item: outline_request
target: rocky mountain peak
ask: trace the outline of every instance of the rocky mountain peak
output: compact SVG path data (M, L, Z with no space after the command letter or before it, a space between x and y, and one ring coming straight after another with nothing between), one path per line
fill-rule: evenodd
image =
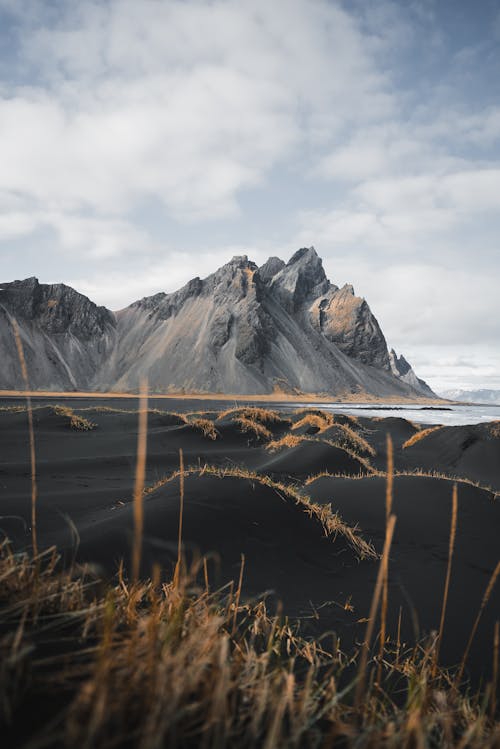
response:
M272 256L260 268L245 255L237 255L206 278L195 278L173 293L162 292L146 297L114 315L67 286L40 284L35 277L0 285L0 384L14 388L18 379L18 363L11 322L16 317L21 329L28 365L35 387L59 389L95 387L99 389L135 390L142 377L148 376L151 388L159 392L171 389L234 393L269 393L278 386L306 392L367 392L377 394L433 394L416 376L406 360L391 351L391 362L385 338L365 299L356 296L350 283L340 289L328 281L321 260L313 247L304 247L294 253L288 262Z
M407 374L412 368L408 362L403 355L398 356L394 349L395 348L391 348L389 355L391 370L396 376L403 376Z
M259 267L258 274L261 280L264 284L268 284L276 274L284 268L286 264L283 260L275 256L271 256L263 265Z
M403 355L398 356L393 347L390 349L389 355L390 369L394 376L405 382L425 395L433 397L434 393L424 380L417 377L412 367Z
M114 327L116 323L113 313L103 307L99 307L85 296L64 284L40 284L35 276L26 279L0 285L0 303L6 311L15 317L29 321L35 321L46 333L62 334L68 331L80 338L87 340L96 335L102 335L109 326Z
M314 248L309 248L302 248L295 253L288 262L272 279L270 286L271 293L275 296L281 305L291 312L296 312L305 306L307 302L330 290L330 284L327 278L321 261Z

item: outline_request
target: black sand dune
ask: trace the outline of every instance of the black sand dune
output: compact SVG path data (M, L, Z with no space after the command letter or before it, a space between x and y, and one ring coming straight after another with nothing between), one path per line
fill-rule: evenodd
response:
M491 488L500 492L500 430L497 423L450 427L445 426L431 432L398 454L397 465L403 468L422 468L426 470L439 470L448 474L471 479Z
M356 475L367 473L367 467L362 461L342 448L330 444L319 439L307 439L295 447L287 448L282 448L259 466L259 471L296 478L302 478L326 471L333 473Z
M391 551L390 574L392 605L392 625L396 626L395 615L402 606L405 635L409 637L413 626L418 626L420 633L438 630L449 545L453 482L444 479L416 476L397 476L394 480L393 511L397 518L394 540ZM465 483L458 484L458 519L443 654L452 662L464 647L489 580L500 557L499 533L500 527L500 503L493 494ZM331 503L347 524L358 525L364 537L371 540L377 550L382 550L385 533L385 503L386 481L381 477L370 477L357 480L323 477L308 484L303 490L317 503ZM471 661L491 663L494 624L500 615L500 587L497 587L482 620Z
M228 475L221 477L197 472L186 476L183 521L183 549L189 561L200 555L216 552L208 567L211 583L217 586L233 579L238 580L242 553L245 557L244 591L251 596L267 591L289 606L289 611L297 615L311 609L309 601L322 602L325 590L335 590L335 581L343 578L350 568L358 569L360 562L354 549L342 535L327 537L319 519L309 513L305 507L281 489L261 484L258 480ZM180 498L179 478L175 478L145 497L142 573L149 576L153 563L159 563L171 572L176 561ZM81 528L78 555L82 560L91 559L112 575L120 558L129 561L133 529L133 506L129 504L95 513Z
M244 595L254 596L269 590L273 601L282 600L288 615L302 617L302 630L313 632L338 631L346 649L362 637L365 624L355 624L368 614L379 562L367 559L360 562L343 537L327 538L318 520L307 515L284 490L262 485L259 481L228 474L222 478L202 472L205 464L231 469L246 468L298 488L321 505L327 503L380 551L385 533L385 478L377 477L355 478L369 470L363 460L320 439L323 434L271 453L266 447L268 439L241 428L233 413L217 420L218 402L177 402L174 407L185 414L149 413L146 485L151 486L179 468L179 448L183 448L185 463L202 471L187 476L183 540L186 553L211 553L210 578L219 585L239 575L241 553L245 555ZM39 541L42 548L54 543L70 558L77 547L78 559L98 564L106 574L113 574L120 557L129 558L138 424L137 413L103 410L101 401L95 410L80 410L73 400L68 406L97 425L92 431L71 430L68 417L54 412L52 405L34 411L37 460ZM452 483L436 477L403 476L395 478L394 510L398 521L391 555L389 633L395 634L400 609L402 613L402 636L408 644L438 628L447 562ZM442 657L449 666L459 660L490 575L499 557L500 506L492 493L460 483L457 539ZM499 485L498 441L486 427L444 427L403 450L402 444L417 431L413 425L402 419L353 420L339 416L377 451L366 458L377 468L385 468L387 431L394 441L396 469L417 468L463 475L486 484ZM30 547L30 471L26 413L0 410L0 531L12 540L17 550ZM143 572L147 574L155 561L168 570L176 560L180 486L175 479L146 496ZM500 587L486 608L470 658L470 672L475 678L490 671L493 621L500 618ZM292 432L290 423L286 420L264 423L274 440ZM306 483L307 477L324 472L346 474L348 478L322 478ZM209 433L211 424L218 431L214 440ZM297 422L301 414L284 414Z

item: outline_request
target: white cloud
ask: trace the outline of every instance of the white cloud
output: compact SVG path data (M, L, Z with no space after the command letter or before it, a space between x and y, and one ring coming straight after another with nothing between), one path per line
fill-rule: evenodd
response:
M37 66L43 85L6 91L0 102L0 189L15 191L56 210L91 209L98 213L125 213L137 201L153 194L162 200L171 214L184 219L216 218L237 212L237 196L242 189L259 185L278 162L294 156L295 150L306 138L318 143L355 118L369 121L386 114L392 103L384 79L373 65L365 39L350 16L337 5L323 0L279 0L272 4L260 0L239 4L225 0L181 2L115 0L105 4L86 2L66 5L57 25L28 27L23 38L25 58Z

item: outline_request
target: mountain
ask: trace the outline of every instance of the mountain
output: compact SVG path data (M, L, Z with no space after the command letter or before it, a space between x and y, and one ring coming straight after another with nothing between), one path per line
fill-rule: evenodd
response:
M276 390L344 395L362 392L381 397L434 396L426 384L417 378L405 360L388 351L384 336L365 299L355 296L352 286L337 287L327 279L322 263L314 248L302 248L286 263L273 256L261 268L244 256L238 256L203 280L196 277L175 293L159 293L142 299L115 313L98 306L66 285L42 285L34 278L0 285L0 345L5 353L0 364L0 389L19 388L19 370L11 322L14 317L20 326L32 387L40 389L83 389L135 391L145 375L153 392L193 391L239 393L267 393Z
M0 387L4 389L17 389L21 386L19 362L11 320L17 320L20 331L31 386L38 389L71 390L99 388L98 373L116 345L116 321L112 312L96 305L83 295L63 284L48 285L40 284L35 277L0 285Z
M464 390L466 389L454 389L442 392L442 397L451 400L474 403L478 403L490 405L500 405L500 390L490 389Z
M409 384L411 386L425 393L431 397L435 394L423 379L418 378L410 365L403 355L398 357L394 349L390 349L389 356L390 367L393 374Z

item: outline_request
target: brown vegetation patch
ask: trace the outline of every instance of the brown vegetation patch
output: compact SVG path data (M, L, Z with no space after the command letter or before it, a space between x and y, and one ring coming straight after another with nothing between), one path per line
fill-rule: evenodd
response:
M426 437L430 434L443 428L439 425L420 430L416 432L407 440L403 443L402 448L405 449L413 445Z
M231 416L235 418L244 418L253 420L263 424L267 424L279 422L283 420L279 412L271 409L255 407L237 407L233 408L227 409L218 414L218 421L228 416Z
M220 432L216 428L213 421L209 419L205 418L195 418L187 421L187 425L188 424L201 431L204 437L207 437L212 440L216 440L220 436Z
M305 436L300 436L291 434L287 434L279 439L269 442L266 447L270 452L275 452L284 448L293 448L298 446L303 442L308 440L309 438Z
M496 439L500 439L500 420L498 420L491 422L488 426L489 435Z
M82 416L74 412L71 408L64 406L56 406L52 408L56 415L64 417L68 419L70 428L76 431L93 431L97 426L97 424Z
M500 725L492 712L495 696L490 692L462 695L452 675L432 665L436 645L425 641L410 649L388 640L382 661L373 649L364 668L368 669L359 698L353 705L352 692L356 679L342 692L337 687L349 664L359 668L360 653L342 653L337 639L304 639L287 619L269 615L264 602L248 603L241 600L239 584L214 593L208 585L199 586L204 561L161 584L158 576L131 585L120 573L116 581L98 582L82 568L61 571L54 551L30 561L26 556L14 555L5 542L0 548L0 596L1 654L0 711L6 745L38 745L42 735L46 746L131 746L132 737L139 737L143 749L165 746L276 747L280 749L309 749L323 745L325 735L340 738L345 749L405 746L466 746L470 749L497 748ZM373 677L378 667L384 691ZM41 703L44 710L32 709Z
M272 435L271 431L260 422L245 416L240 416L233 419L243 433L251 433L259 439L271 439Z

